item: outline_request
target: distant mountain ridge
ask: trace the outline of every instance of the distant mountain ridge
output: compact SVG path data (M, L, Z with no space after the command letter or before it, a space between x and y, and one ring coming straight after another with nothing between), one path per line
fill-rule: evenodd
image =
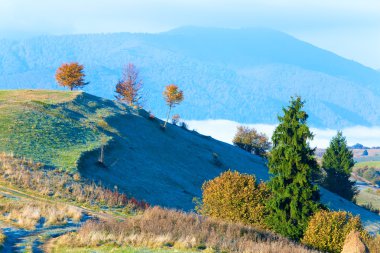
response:
M371 126L380 124L380 72L299 40L282 32L261 28L233 29L184 27L167 32L155 34L126 33L58 36L45 36L19 41L0 40L0 89L27 88L58 88L54 78L55 69L64 62L77 61L85 65L87 77L91 84L84 90L107 98L113 98L115 84L119 78L123 65L132 62L139 68L144 84L145 107L159 117L164 117L166 106L161 96L164 85L171 83L175 83L185 90L185 102L175 110L184 118L197 120L210 119L226 119L244 123L265 123L272 124L277 122L277 115L288 101L290 96L300 95L307 101L306 108L310 115L310 122L314 127L340 128L355 125Z

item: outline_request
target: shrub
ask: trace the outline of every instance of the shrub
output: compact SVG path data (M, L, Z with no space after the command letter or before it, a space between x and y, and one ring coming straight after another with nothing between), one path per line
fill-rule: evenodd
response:
M180 127L185 130L188 130L188 124L187 126L186 122L180 122Z
M260 156L264 156L269 149L271 148L271 144L268 139L266 135L262 133L258 133L256 129L252 128L252 129L243 126L239 126L237 129L237 133L235 135L233 139L233 144L240 148L249 152Z
M179 123L181 119L179 114L176 114L172 116L172 123L173 125L177 125Z
M212 162L215 166L220 167L222 167L223 163L222 163L218 154L214 152L213 154L212 152Z
M362 227L361 221L359 216L354 216L351 214L343 211L339 212L334 212L322 210L318 212L311 218L309 222L302 241L306 245L312 247L319 250L324 251L335 253L341 252L343 247L346 236L353 230L361 232L362 236L366 238L370 237L364 231Z
M202 198L202 202L196 209L202 214L227 221L238 222L245 224L253 224L261 227L265 227L263 220L266 213L264 203L270 196L267 186L263 183L257 184L254 176L250 175L241 174L238 172L227 171L214 179L205 183L202 188L203 192Z

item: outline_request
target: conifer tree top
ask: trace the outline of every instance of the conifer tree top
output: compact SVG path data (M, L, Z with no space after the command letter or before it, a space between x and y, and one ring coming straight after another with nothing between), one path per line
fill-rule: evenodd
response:
M318 166L314 156L314 150L309 147L308 141L312 139L313 135L310 131L307 125L308 114L302 110L304 103L299 96L291 99L289 107L283 109L284 115L278 117L280 122L275 130L272 138L273 144L273 148L269 157L269 170L272 175L269 185L272 192L272 196L267 205L270 211L268 222L272 229L285 236L295 239L302 237L303 232L306 228L309 218L319 207L319 194L317 186L312 183L312 175L318 170Z

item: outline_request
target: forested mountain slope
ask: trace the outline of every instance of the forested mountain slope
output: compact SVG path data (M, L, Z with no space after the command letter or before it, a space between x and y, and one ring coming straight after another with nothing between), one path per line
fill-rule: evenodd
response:
M144 82L145 107L160 117L164 116L166 107L161 95L164 86L170 83L175 83L184 89L186 99L178 111L185 119L227 119L243 123L276 123L278 108L287 103L290 96L300 95L307 101L305 110L309 111L311 126L337 128L355 125L380 125L380 72L316 47L280 32L266 29L226 29L185 27L163 33L153 34L123 33L109 34L57 36L47 36L18 41L0 40L0 89L29 88L57 88L54 78L55 70L64 62L77 61L85 65L87 80L91 82L84 90L93 94L113 99L116 81L120 78L122 66L132 61L140 70L140 75Z

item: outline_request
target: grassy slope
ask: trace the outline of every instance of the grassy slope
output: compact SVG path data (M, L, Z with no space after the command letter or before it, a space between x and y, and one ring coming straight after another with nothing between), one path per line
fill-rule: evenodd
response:
M92 96L79 92L44 91L30 90L21 90L17 91L0 91L0 152L12 152L17 156L30 158L37 162L43 163L49 166L72 170L77 167L77 162L83 152L94 149L100 146L100 141L101 135L99 130L96 126L99 120L97 115L104 114L109 114L113 113L114 108L110 107L106 107L102 101L97 99L92 99Z
M137 111L114 102L80 92L69 92L38 90L0 91L0 151L12 152L17 156L27 157L50 166L72 171L76 169L78 162L83 176L101 180L105 184L112 187L116 185L122 190L140 199L145 199L153 204L160 204L170 207L189 209L193 207L192 198L200 195L200 188L204 181L212 178L229 168L256 174L263 179L267 179L268 175L265 167L260 159L229 145L195 133L170 125L165 132L160 128L161 120L148 120L148 113L142 110ZM97 165L102 133L111 141L105 150L105 158L106 168ZM213 157L214 152L219 158L222 166L217 166Z
M65 169L75 169L77 162L82 176L102 181L104 185L115 186L139 199L146 199L149 203L188 210L193 208L192 198L201 194L201 186L205 180L213 178L229 168L256 175L259 179L266 180L270 177L262 159L232 146L181 128L171 125L164 132L160 127L161 121L149 119L148 113L142 110L138 111L123 107L119 104L80 92L34 91L2 91L0 98L0 125L3 130L0 134L0 150L13 151L16 155L25 156L39 162ZM372 231L380 231L380 217L350 203L327 191L322 189L322 201L334 209L343 209L361 215L366 226ZM97 162L101 131L111 140L105 150L105 159L106 167L99 166ZM214 161L215 153L218 157L220 165ZM5 118L7 114L12 118Z

